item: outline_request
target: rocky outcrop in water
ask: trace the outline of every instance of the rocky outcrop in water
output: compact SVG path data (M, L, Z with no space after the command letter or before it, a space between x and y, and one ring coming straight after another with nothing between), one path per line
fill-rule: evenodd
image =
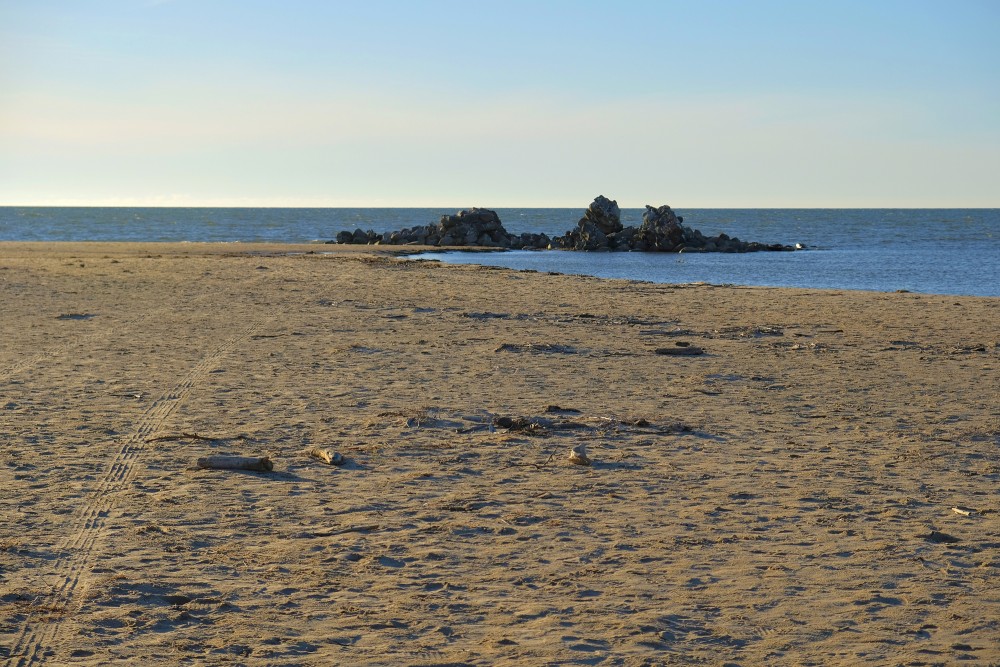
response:
M656 208L647 205L646 210L643 214L643 222L636 232L633 242L633 248L648 251L675 252L684 248L686 237L693 237L693 230L686 230L690 233L685 234L685 229L682 225L683 220L676 215L669 206L663 205Z
M741 241L723 234L713 237L706 237L700 231L683 225L683 218L666 205L655 207L647 205L643 217L643 223L638 227L624 227L620 224L599 224L603 212L612 210L605 197L597 197L576 228L553 240L557 247L570 250L603 251L680 252L731 252L778 251L795 250L792 246ZM610 201L616 216L619 209L615 201Z
M563 236L556 239L558 246L563 249L592 251L619 247L620 243L616 235L624 229L620 219L620 210L617 202L600 195L591 203L578 223L575 229L569 231Z
M416 245L458 247L465 246L512 249L540 249L549 247L551 241L547 235L529 233L514 235L506 231L497 213L488 209L473 208L460 211L453 215L443 215L436 225L419 226L381 234L359 230L340 232L336 238L336 243L359 244Z
M507 233L496 211L479 208L464 209L453 215L442 215L438 224L420 226L379 234L371 230L341 231L336 238L336 243L351 244L414 245L452 247L466 246L505 249L541 249L554 248L583 251L705 252L740 252L794 250L792 246L741 241L723 234L708 238L699 231L683 225L683 218L676 215L668 205L656 207L647 205L640 227L623 227L617 202L600 195L592 202L574 229L559 237L551 238L544 234L524 233L517 235Z

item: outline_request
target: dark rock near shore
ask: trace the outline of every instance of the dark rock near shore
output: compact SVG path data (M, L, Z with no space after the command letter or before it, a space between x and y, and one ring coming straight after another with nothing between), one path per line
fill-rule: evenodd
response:
M776 244L747 243L723 234L716 237L705 237L700 231L683 225L683 218L676 215L668 205L656 207L647 205L640 227L622 227L619 220L616 225L605 222L611 218L611 209L617 221L618 209L617 203L598 196L576 228L553 240L557 247L570 250L597 251L686 252L748 252L766 250L795 250L792 246Z
M634 245L637 249L650 251L673 252L683 249L685 244L686 230L682 226L682 219L677 216L668 205L663 205L656 208L647 205L646 210L643 214L643 221L636 233ZM693 232L686 235L693 236Z
M497 213L489 209L473 208L460 211L453 215L442 215L437 225L418 226L380 234L371 231L339 232L335 243L357 244L452 246L470 246L511 249L537 249L548 248L551 241L547 235L527 233L513 235L506 231Z
M584 251L708 252L740 252L794 250L792 246L741 241L723 234L707 238L699 231L683 225L683 218L677 215L666 205L655 207L647 205L640 227L623 227L617 202L600 195L592 202L574 229L559 237L551 238L544 234L524 233L515 236L505 230L497 213L489 209L473 208L460 211L453 215L443 215L438 223L379 234L371 230L341 231L336 237L336 243L347 244L419 245L455 247L468 246L504 249L540 249L555 248Z
M438 245L455 246L510 247L510 236L503 227L497 212L487 209L473 208L460 211L454 215L441 217L438 227L441 233Z
M544 233L539 234L535 233L523 233L517 236L511 236L511 240L510 249L548 249L551 245L551 239Z
M617 202L600 195L591 203L578 223L577 228L569 231L563 236L556 239L559 248L573 250L584 250L589 251L615 249L620 245L616 235L624 229L620 219L620 209Z
M339 233L336 238L336 243L347 244L366 244L375 242L381 236L372 230L365 231L357 229L353 232L345 230Z
M606 235L613 234L622 230L623 226L620 219L620 209L616 201L610 200L601 194L590 204L579 224L587 223Z

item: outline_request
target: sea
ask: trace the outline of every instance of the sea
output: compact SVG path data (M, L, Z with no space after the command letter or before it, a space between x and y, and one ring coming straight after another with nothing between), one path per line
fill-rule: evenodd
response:
M945 295L1000 296L1000 209L674 209L686 224L710 236L724 233L742 240L805 246L805 251L736 254L594 253L561 251L435 252L414 255L415 259L500 266L514 269L626 279L672 284L702 282L714 284L929 293ZM359 229L383 232L438 222L441 215L454 213L458 208L196 208L0 207L0 241L138 241L142 242L309 243L334 239L339 231ZM505 228L511 233L534 232L557 236L575 227L583 208L496 208ZM622 209L622 222L627 226L641 224L642 209Z

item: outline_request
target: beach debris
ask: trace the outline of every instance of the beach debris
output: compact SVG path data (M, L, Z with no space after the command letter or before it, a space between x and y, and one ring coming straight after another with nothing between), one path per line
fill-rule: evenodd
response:
M558 405L548 405L545 409L546 414L547 413L579 414L581 411L577 409L573 408L568 408L562 407Z
M935 530L932 530L926 534L917 535L917 537L933 543L938 543L951 544L961 542L961 539L955 536Z
M648 336L687 336L700 335L696 332L689 329L683 329L678 327L673 329L648 329L639 331L639 335Z
M343 455L338 452L334 452L328 449L313 448L308 451L309 456L325 463L329 465L340 466L345 463L345 459Z
M263 472L269 472L273 470L273 463L268 456L260 457L253 457L222 455L213 455L197 459L197 467L204 469L241 470Z
M173 606L182 606L192 602L193 598L183 594L169 594L162 597L169 604Z
M366 524L336 528L332 528L316 531L304 531L293 536L298 539L308 539L329 537L344 534L358 532L365 533L375 531L381 528L381 524Z
M496 313L486 311L488 312L466 312L461 315L464 317L479 320L504 319L510 319L511 315L508 313Z
M109 393L110 397L111 396L122 398L130 398L140 400L143 396L143 392L118 392L116 393Z
M967 507L959 506L951 507L951 511L957 514L964 516L970 516L976 514L976 510Z
M92 318L96 317L96 314L86 313L65 313L57 316L56 319L63 320L88 320Z
M697 346L691 345L689 342L677 341L673 347L656 348L655 353L659 355L678 356L694 356L704 354L704 350Z
M589 466L592 462L590 458L588 457L586 449L586 443L581 443L571 448L569 455L569 461L574 464L584 466Z
M466 434L484 431L494 432L495 429L491 423L483 423L481 424L477 424L467 427L456 428L456 432L460 434Z
M655 426L647 419L642 417L626 416L628 417L616 417L609 416L600 418L603 422L607 422L612 426L616 427L625 426L633 426L642 428ZM669 425L665 432L679 432L688 431L691 429L677 421Z
M784 329L779 326L759 325L757 326L734 326L718 328L713 331L714 335L721 338L734 339L757 338L773 336L778 337L784 336Z
M546 419L518 416L513 417L502 416L494 418L493 423L494 427L506 429L509 432L515 432L538 435L544 434L547 428L552 426L552 422Z
M495 352L515 352L519 353L524 352L562 354L576 354L577 350L572 346L553 344L518 344L504 343L495 349Z
M192 433L185 432L178 434L167 434L155 435L147 439L146 442L175 441L188 439L213 442L222 439L213 437L203 436ZM135 397L140 398L141 394Z

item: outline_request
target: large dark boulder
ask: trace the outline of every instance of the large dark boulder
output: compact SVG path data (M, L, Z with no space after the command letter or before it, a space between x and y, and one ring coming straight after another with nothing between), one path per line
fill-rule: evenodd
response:
M643 214L643 221L636 233L634 243L640 243L644 246L642 250L655 251L674 252L683 249L685 241L685 230L682 226L682 220L666 205L655 207L647 205L646 210Z
M506 248L511 246L511 236L504 228L497 213L489 209L473 208L460 211L453 215L442 215L438 226L440 231L439 245L497 247Z
M381 236L372 230L365 231L357 228L353 233L347 232L342 233L345 240L347 234L350 234L351 241L342 241L346 243L363 244L375 243ZM342 236L338 235L338 241Z
M593 201L585 212L584 217L580 222L588 221L605 235L612 234L621 231L623 228L620 218L620 208L615 200L611 200L599 194Z
M578 223L576 228L569 231L564 235L556 239L557 246L564 249L590 251L610 250L615 248L614 235L622 231L623 227L620 218L620 210L617 202L600 195L591 203Z
M560 248L571 250L589 251L608 250L608 237L598 226L584 217L578 224L577 228L569 231L563 236L556 239Z

